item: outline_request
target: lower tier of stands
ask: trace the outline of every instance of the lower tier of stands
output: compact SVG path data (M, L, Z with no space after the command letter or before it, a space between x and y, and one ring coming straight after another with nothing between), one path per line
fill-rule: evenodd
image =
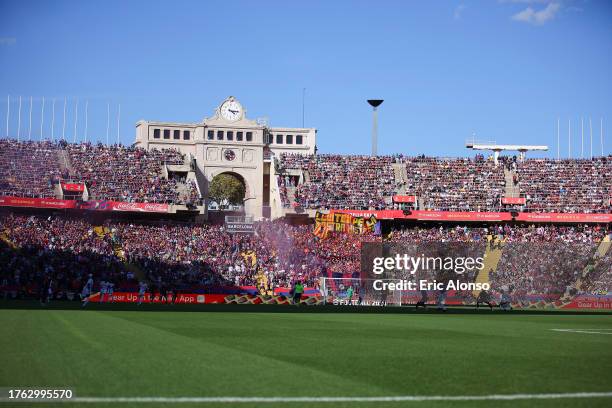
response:
M134 290L138 281L145 281L156 287L178 287L186 291L209 291L213 288L228 287L238 288L255 287L259 290L289 287L296 281L304 282L309 288L318 288L322 277L360 277L361 245L366 242L425 243L465 242L474 244L474 254L483 254L492 248L498 248L501 255L495 267L488 271L472 272L462 277L470 281L488 281L492 287L491 294L498 298L502 293L509 293L517 302L538 299L551 302L564 300L569 294L586 293L591 294L612 293L612 257L609 251L599 255L601 244L610 238L608 227L600 225L528 225L498 224L487 227L451 226L421 226L405 227L386 232L382 235L331 233L323 240L313 234L313 227L308 225L296 226L278 222L260 222L255 225L256 234L228 234L221 225L154 225L107 221L103 226L97 226L82 219L52 216L37 217L5 213L0 218L0 240L1 290L5 296L23 296L35 294L49 285L54 293L78 292L91 274L97 290L101 281L113 281L117 289ZM475 294L469 291L460 294L467 302L474 300Z

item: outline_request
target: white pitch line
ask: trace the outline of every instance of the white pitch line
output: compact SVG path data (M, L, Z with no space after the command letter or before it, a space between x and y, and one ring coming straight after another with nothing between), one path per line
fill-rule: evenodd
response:
M597 334L610 335L612 335L612 332L603 332L598 330L612 330L612 329L549 329L552 331L562 332L575 333Z
M265 403L320 402L405 402L444 401L467 401L500 400L578 399L583 398L612 398L612 392L580 392L576 393L521 394L468 395L464 396L429 396L425 395L407 396L347 397L76 397L71 399L57 400L38 400L35 402L89 403ZM1 397L0 402L17 402L19 401ZM20 400L24 402L33 402L33 400Z

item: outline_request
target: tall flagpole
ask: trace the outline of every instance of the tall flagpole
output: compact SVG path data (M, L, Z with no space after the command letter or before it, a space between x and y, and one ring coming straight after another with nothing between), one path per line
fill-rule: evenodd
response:
M62 140L65 140L65 135L66 117L66 108L67 98L65 97L64 101L63 116L62 135Z
M51 132L51 140L54 141L55 141L54 135L54 131L55 113L55 98L53 98L52 101L52 113Z
M76 99L75 106L75 113L74 128L73 139L73 143L75 143L77 139L77 133L78 115L78 99Z
M41 121L40 134L41 142L43 139L43 135L44 117L45 99L43 95L42 99L41 116Z
M121 104L118 105L117 125L117 145L121 144L120 143L120 124L121 108Z
M18 115L18 124L17 141L21 140L20 139L20 134L21 116L21 112L22 98L23 97L19 96Z
M85 141L87 144L88 140L88 100L86 100L85 109Z
M109 143L109 139L110 123L110 105L111 104L107 103L107 121L106 140L106 144L108 147Z
M557 160L560 160L560 118L558 118L557 127Z
M581 158L584 158L584 138L583 117L581 117Z
M302 128L304 128L305 124L305 94L306 88L303 88L302 97Z
M7 110L6 129L6 137L9 138L9 127L10 109L10 95L7 95Z
M589 116L590 139L590 157L592 160L593 156L593 142L592 125L591 119Z
M602 158L604 155L604 147L603 128L603 117L601 117L600 120L600 138L601 148L601 152Z
M28 136L28 140L31 140L32 121L32 111L33 99L31 95L30 100L29 119L29 125Z
M571 119L568 119L568 157L571 158Z

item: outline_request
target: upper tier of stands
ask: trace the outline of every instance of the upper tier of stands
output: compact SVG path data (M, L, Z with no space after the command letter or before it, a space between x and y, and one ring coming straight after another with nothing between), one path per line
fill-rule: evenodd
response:
M110 146L81 144L67 146L74 172L82 180L86 182L91 198L128 202L178 203L184 201L179 195L176 181L162 177L162 168L164 164L173 165L184 164L184 156L175 149L149 150L120 146Z
M414 195L418 197L417 208L446 211L499 211L507 180L518 183L520 195L526 198L526 205L521 210L544 212L610 212L612 193L612 157L583 160L530 159L505 168L481 157L450 159L419 157L408 158L403 156L281 155L278 163L280 172L290 168L302 174L301 178L293 174L291 180L279 176L281 199L286 207L292 201L303 208L316 209L385 209L394 207L390 199L396 194ZM61 177L85 181L91 199L137 202L186 203L200 200L194 181L183 183L165 175L164 165L185 165L185 158L176 150L149 151L132 147L42 142L19 142L2 138L0 142L0 195L31 197L55 197L54 187ZM298 178L302 181L293 187Z
M0 195L5 195L25 197L39 197L44 198L55 197L53 186L60 176L60 167L58 161L58 145L50 142L18 142L8 139L0 139Z
M1 139L0 144L0 195L51 198L56 196L54 188L61 178L83 182L87 185L90 199L130 202L180 203L195 202L200 199L195 183L187 182L179 189L179 181L163 176L163 165L185 165L185 157L178 150L169 149L148 151L141 148L113 146L43 142L18 142L13 140Z
M306 156L302 155L282 155L281 160L281 167L288 169L297 169L307 172L306 181L297 187L294 200L303 208L322 209L340 208L347 209L384 209L388 206L383 197L391 197L397 190L397 186L392 165L394 158L390 156L379 156L375 157L365 156L317 155Z
M448 211L494 211L499 210L504 192L504 174L503 165L496 166L492 160L485 160L482 156L478 156L474 159L465 158L449 159L441 159L426 157L408 158L404 159L407 172L407 185L406 190L408 194L417 196L422 199L424 209Z
M582 212L587 213L611 211L612 185L612 157L589 160L567 160L531 159L517 165L495 165L493 161L484 157L447 159L426 157L380 156L376 157L323 155L313 156L281 155L279 163L280 172L291 169L304 171L304 183L298 185L295 194L295 203L305 208L370 209L392 208L391 197L396 193L418 196L419 209L446 211L497 211L511 208L502 206L501 201L505 194L507 176L504 169L508 170L511 183L518 182L522 196L527 199L526 205L519 208L527 211L550 212ZM287 191L281 176L279 185L283 203L286 207L292 198L287 196ZM403 163L406 173L399 182L392 163Z
M598 158L591 160L568 160L530 159L517 163L518 178L521 192L527 198L527 207L534 211L557 212L603 212L610 210L610 200L612 196L612 158Z

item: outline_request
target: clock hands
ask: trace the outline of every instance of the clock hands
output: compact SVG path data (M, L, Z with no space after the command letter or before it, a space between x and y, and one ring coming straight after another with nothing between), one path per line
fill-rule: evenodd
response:
M228 109L228 111L234 114L240 113L239 112L239 111Z

